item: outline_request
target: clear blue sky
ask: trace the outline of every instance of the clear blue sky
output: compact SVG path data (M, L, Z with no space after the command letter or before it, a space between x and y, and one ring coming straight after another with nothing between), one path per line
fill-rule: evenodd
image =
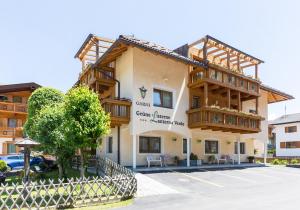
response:
M78 1L39 1L20 1L10 0L1 2L0 9L0 83L10 83L35 82L45 86L51 86L66 91L75 83L81 68L79 61L74 59L74 55L88 34L92 33L110 38L116 38L121 34L133 34L139 38L153 41L172 49L180 45L191 42L207 34L211 35L265 61L260 67L259 76L264 83L293 95L297 99L287 102L283 102L269 106L269 117L273 118L284 114L285 104L289 113L300 112L300 79L298 62L300 58L300 1L269 1L265 0L239 1L222 0L216 1L175 1L177 0L127 1L90 1L86 0Z

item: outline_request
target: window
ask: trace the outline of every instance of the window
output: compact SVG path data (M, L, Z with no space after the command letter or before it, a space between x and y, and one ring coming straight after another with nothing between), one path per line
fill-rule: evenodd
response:
M139 139L139 152L142 153L161 153L161 138L159 137L152 137L140 136Z
M107 153L113 153L113 136L112 138L111 136L107 138L106 149L107 147Z
M8 97L6 96L0 95L0 101L8 101Z
M16 146L13 144L7 144L7 153L9 154L16 153Z
M297 126L287 126L289 127L285 127L285 133L290 133L297 132Z
M187 139L184 138L183 141L183 154L186 154L187 152Z
M192 108L200 108L200 97L198 96L193 96L192 101Z
M218 154L218 141L206 140L205 143L205 153L208 154Z
M155 106L167 108L172 108L173 100L173 96L172 92L164 91L165 90L154 89L153 97L154 105Z
M9 118L8 121L8 127L11 128L16 128L17 126L17 120L15 119Z
M244 142L240 142L240 154L246 154L245 149L245 143ZM237 147L238 145L236 141L234 145L236 147L234 148L235 154L238 154L238 148Z
M293 141L291 142L280 142L280 148L286 149L299 148L300 148L300 141Z
M18 96L13 96L13 102L16 103L22 103L22 97Z

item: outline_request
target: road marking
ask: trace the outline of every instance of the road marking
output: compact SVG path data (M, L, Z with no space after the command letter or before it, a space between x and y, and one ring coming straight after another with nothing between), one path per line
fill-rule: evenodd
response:
M226 176L228 177L237 179L251 183L257 183L256 181L249 179L237 176L227 174L223 173L220 171L212 171L216 173L214 174ZM199 170L203 171L208 172L208 170L202 169ZM231 169L229 168L224 168L227 169Z
M223 188L224 186L210 181L196 177L189 175L185 173L180 173L176 171L170 170L171 171L178 174L182 175L194 180L204 183L212 185L216 187Z
M238 170L236 171L242 173L247 174L251 174L265 177L270 178L272 178L281 179L281 178L274 176L263 174L262 174L261 170L260 172L258 171L254 172L256 171L248 171Z
M217 175L220 175L232 178L239 179L239 180L254 184L257 183L256 181L249 179L233 175L225 174L227 173L216 172Z
M290 175L298 177L300 177L300 174L291 173L282 171L281 169L280 172L277 168L277 170L275 170L261 169L263 168L259 169L258 171L263 172L275 173L279 174Z

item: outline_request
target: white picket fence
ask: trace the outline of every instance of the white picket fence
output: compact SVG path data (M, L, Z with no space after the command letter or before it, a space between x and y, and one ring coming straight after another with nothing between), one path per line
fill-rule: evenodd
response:
M53 181L55 180L43 180L35 182L8 185L8 184L0 186L0 210L23 209L51 209L64 208L74 206L79 207L102 203L113 202L125 199L133 196L137 189L137 182L134 174L129 170L107 159L98 159L100 169L106 174L108 167L113 173L112 177L110 173L103 177L95 177L81 178Z

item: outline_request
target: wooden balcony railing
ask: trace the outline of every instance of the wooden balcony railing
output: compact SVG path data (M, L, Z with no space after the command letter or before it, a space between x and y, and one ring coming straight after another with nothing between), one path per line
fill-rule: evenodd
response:
M259 93L259 81L247 77L243 75L228 71L209 68L208 70L196 70L190 73L190 80L189 87L197 87L202 84L200 83L207 82L222 86L237 90L248 93L256 95L260 94Z
M0 137L13 138L19 137L23 137L23 128L21 127L14 128L4 127L0 127Z
M9 102L0 102L0 111L13 112L23 113L27 113L27 105L25 104L21 104Z
M104 99L101 101L102 105L102 106L106 112L110 113L111 122L111 126L114 126L124 124L128 124L130 120L130 115L131 101L123 99L117 100L119 99Z
M261 131L260 127L261 121L263 118L257 115L252 114L248 114L227 109L223 109L208 107L192 109L187 112L188 116L188 124L190 128L199 128L216 130L232 132L241 133L256 133Z
M88 69L81 74L80 75L80 79L81 83L83 83L89 86L94 85L96 81L98 84L108 86L112 86L116 83L115 82L113 78L116 78L114 77L114 73L113 71L103 70L99 71L95 69Z

